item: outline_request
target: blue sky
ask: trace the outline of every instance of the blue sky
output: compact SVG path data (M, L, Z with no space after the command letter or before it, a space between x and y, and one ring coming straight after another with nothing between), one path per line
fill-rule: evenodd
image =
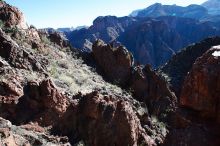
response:
M19 8L25 15L28 24L32 24L38 28L53 27L53 28L64 27L74 27L84 25L91 25L93 20L98 16L112 15L121 16L129 15L131 11L138 9L144 8L154 3L159 2L165 4L175 4L185 6L191 4L201 4L206 0L186 0L188 1L180 0L5 0L6 2Z

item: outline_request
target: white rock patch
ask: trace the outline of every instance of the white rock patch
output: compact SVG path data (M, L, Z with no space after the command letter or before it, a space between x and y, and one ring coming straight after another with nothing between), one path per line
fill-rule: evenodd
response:
M215 52L211 54L216 57L220 56L220 51L215 51Z
M217 49L219 49L211 54L214 55L212 56L219 57L220 55L220 46L215 46L212 48Z

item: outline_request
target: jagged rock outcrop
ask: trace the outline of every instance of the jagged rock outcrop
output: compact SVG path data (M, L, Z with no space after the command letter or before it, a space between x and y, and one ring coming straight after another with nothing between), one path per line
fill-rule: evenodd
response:
M199 112L199 114L206 118L208 117L213 118L218 121L220 122L220 100L219 96L220 92L220 76L219 78L220 70L220 46L215 46L210 49L199 58L195 61L191 70L187 75L185 79L180 97L180 105L185 106L195 110Z
M59 146L70 145L68 142L68 138L66 137L57 137L44 134L37 132L24 129L22 126L18 126L12 125L13 124L9 121L2 118L0 118L0 141L0 145L9 146L21 146L42 145L48 145Z
M48 36L49 35L48 37L51 41L52 42L57 44L62 47L68 47L71 45L69 43L63 35L55 31L56 32L49 32Z
M116 48L113 47L109 44L105 44L103 41L99 40L93 44L93 55L96 61L101 67L104 71L104 72L109 79L114 82L123 85L125 85L131 76L131 68L133 64L133 58L132 54L125 48L126 47L120 46Z
M5 2L3 1L1 1L0 4L0 20L2 21L3 25L7 27L12 28L16 27L20 29L27 29L28 27L26 23L25 19L22 13L18 8L11 6Z
M23 96L23 88L21 84L22 81L9 66L7 63L6 66L4 66L0 67L0 73L1 77L0 82L0 107L1 105L0 112L0 116L6 118L11 118L14 116L17 103L18 103L20 97ZM7 77L7 76L9 76L11 77ZM5 75L6 74L6 77Z
M68 98L61 93L60 92L55 86L53 82L49 79L48 79L40 82L41 83L35 82L29 82L25 88L24 89L25 94L19 100L19 102L16 108L17 115L19 118L15 117L15 121L18 123L24 122L28 122L30 120L39 122L40 124L45 126L52 125L53 125L58 118L63 114L65 113L67 108L69 104L69 102Z
M209 145L218 146L220 143L219 139L220 135L219 130L220 128L218 123L219 121L219 100L218 96L219 64L219 48L213 47L215 48L210 49L212 45L220 43L218 37L210 38L203 41L187 48L175 56L173 58L165 67L168 71L172 71L169 75L174 75L173 73L178 76L168 76L167 78L171 77L171 83L177 83L181 84L177 86L181 92L179 95L179 105L176 111L176 115L172 121L173 123L169 130L170 130L168 135L165 141L165 146L187 145L192 146L204 146ZM176 84L171 86L176 87ZM177 79L181 79L181 81Z
M142 144L151 145L155 145L153 140L146 134L141 126L140 122L138 118L133 110L131 105L125 101L117 101L117 97L104 97L95 93L85 96L79 103L79 113L81 113L78 120L80 121L78 126L81 134L89 145L95 145L99 146L104 145L138 145ZM84 120L86 122L80 122Z
M119 84L124 85L133 92L135 98L140 101L145 102L148 106L151 113L156 115L160 117L166 118L168 111L174 111L176 103L176 98L169 88L165 80L158 75L147 65L143 69L139 66L136 67L132 73L132 59L129 52L121 46L117 48L112 48L110 44L108 45L101 41L97 41L93 46L93 53L94 57L97 62L105 71L105 75L111 79L111 81L118 81Z
M176 98L174 94L170 90L166 81L153 71L149 65L146 65L143 69L141 66L133 67L131 55L127 49L121 46L117 48L113 48L110 44L106 44L102 41L98 40L93 46L93 53L94 57L97 62L104 70L104 76L108 77L113 81L118 81L118 85L126 85L125 87L131 91L136 99L139 101L145 102L147 104L151 114L154 114L160 117L166 117L168 113L165 111L174 111L176 103Z
M20 47L19 46L16 42L12 40L10 36L6 35L0 28L0 56L10 63L13 66L18 68L25 69L34 70L43 71L43 68L39 62L35 59L33 55L32 55L24 49Z
M35 121L39 123L44 126L53 125L60 116L65 113L68 106L69 102L68 98L58 91L53 82L49 79L41 81L40 83L36 82L28 82L26 87L22 87L21 83L22 81L15 78L12 78L7 81L0 81L0 103L1 105L0 116L9 119L14 122L18 124L23 123L27 123L31 121Z
M82 138L86 145L102 146L105 145L119 145L123 146L130 145L134 146L139 145L145 145L152 146L163 141L165 135L158 133L157 128L155 127L154 132L151 131L151 127L157 126L151 123L147 114L143 115L146 117L142 117L146 120L140 120L140 116L136 110L138 110L134 107L133 103L125 98L112 95L103 95L96 91L85 95L78 94L75 98L76 98L72 104L64 115L59 123L55 128L56 131L59 131L65 135L68 135L76 140L80 137ZM77 98L82 97L79 99ZM155 137L151 136L154 135Z
M158 75L155 71L153 71L149 65L147 65L143 68L140 66L135 67L130 83L130 88L133 92L135 98L146 103L151 113L157 115L157 116L163 118L161 117L166 118L167 114L171 114L168 112L172 112L175 111L175 108L177 100L175 96L171 91L168 86L168 85L165 80Z
M166 77L171 86L171 89L175 92L177 97L179 97L184 80L187 74L191 69L196 59L199 57L209 49L213 46L219 45L220 43L220 38L218 37L211 37L213 38L208 38L198 43L190 45L177 54L171 58L171 60L167 62L164 66L159 69L159 72Z

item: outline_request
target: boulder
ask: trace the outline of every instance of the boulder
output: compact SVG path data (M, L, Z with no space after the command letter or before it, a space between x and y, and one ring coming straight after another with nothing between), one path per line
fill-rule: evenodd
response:
M190 108L199 112L202 117L209 118L213 118L219 121L220 123L220 96L219 98L220 90L220 76L219 78L220 70L220 46L215 46L210 49L199 58L195 61L191 70L186 77L183 86L180 98L180 104L183 106Z
M105 44L103 41L99 40L98 40L93 44L92 51L93 49L93 54L95 59L98 64L102 68L108 79L109 79L113 82L117 83L121 85L125 85L127 83L131 76L131 68L133 64L133 57L132 55L125 47L121 46L114 48L110 45Z

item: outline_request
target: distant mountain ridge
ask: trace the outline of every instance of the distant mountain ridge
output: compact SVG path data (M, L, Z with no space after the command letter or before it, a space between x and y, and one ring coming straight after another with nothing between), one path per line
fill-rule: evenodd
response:
M93 21L93 25L87 28L83 28L79 30L75 30L67 32L64 32L71 43L75 48L78 48L82 51L91 52L92 44L98 39L102 39L107 43L111 43L115 45L121 44L126 46L127 49L133 53L136 63L145 64L150 64L156 68L161 65L165 63L170 57L176 53L181 49L192 43L200 41L208 37L220 35L220 16L216 15L210 15L208 10L204 7L200 5L190 5L186 7L179 6L175 5L163 5L159 3L156 3L146 8L141 10L136 10L129 15L124 17L108 16L102 16L98 17Z
M65 33L67 37L71 42L74 47L78 48L82 51L91 52L92 43L98 39L102 39L106 42L111 42L117 45L121 43L127 47L133 54L136 62L143 64L150 64L154 67L157 67L165 63L171 56L177 52L182 48L190 44L208 37L220 35L220 31L219 28L216 28L211 24L207 22L200 22L196 20L188 18L182 18L170 16L167 16L155 18L146 18L128 17L124 17L118 18L114 16L108 16L104 17L99 17L94 21L93 25L88 28L83 29Z
M202 6L193 4L186 7L184 7L176 5L163 5L160 3L156 3L144 9L140 10L133 11L130 15L130 16L135 17L152 17L154 18L162 16L174 16L188 18L200 19L208 15L208 10Z
M207 9L209 14L214 15L220 15L220 8L219 10L220 6L220 0L208 0L208 1L202 4L202 6L206 8Z

